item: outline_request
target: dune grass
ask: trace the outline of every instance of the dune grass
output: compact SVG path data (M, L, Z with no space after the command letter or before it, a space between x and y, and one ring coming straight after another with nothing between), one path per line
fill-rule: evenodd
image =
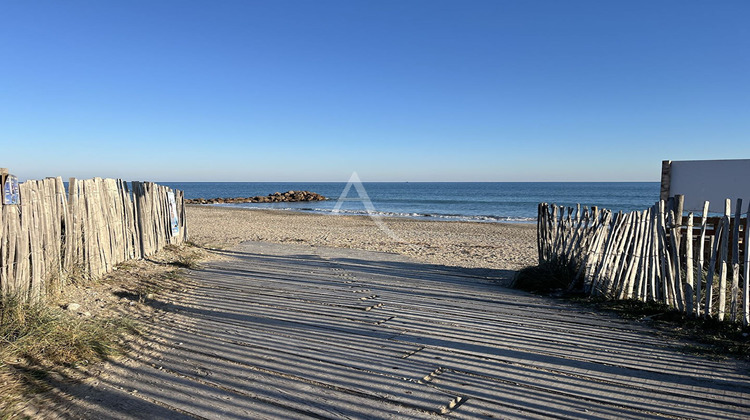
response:
M200 252L196 251L200 247L190 242L188 242L182 246L170 245L166 246L165 250L172 253L174 255L173 259L169 264L179 268L193 269L194 270L200 269L200 265L199 263L204 257Z
M119 338L125 333L138 333L135 324L127 318L105 319L79 318L58 308L51 307L41 302L29 303L15 296L6 296L0 300L0 384L3 390L0 396L0 418L12 418L16 416L16 404L20 402L20 397L40 392L45 390L44 378L51 372L61 367L69 368L98 361L118 353L122 350Z

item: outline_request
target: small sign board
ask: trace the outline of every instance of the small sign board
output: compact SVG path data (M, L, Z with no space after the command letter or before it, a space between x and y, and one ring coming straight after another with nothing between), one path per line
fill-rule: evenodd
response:
M175 196L173 191L168 191L167 194L169 206L170 216L170 223L172 235L175 236L179 233L179 219L177 211Z
M741 198L746 206L750 199L750 186L746 181L750 172L750 159L732 159L728 160L665 161L663 165L662 184L663 199L679 194L684 195L684 211L702 211L704 201L709 201L710 205L709 212L724 213L725 199L731 199L733 207L736 199Z
M18 180L15 175L7 175L3 189L3 203L6 205L16 205L20 204L20 196Z

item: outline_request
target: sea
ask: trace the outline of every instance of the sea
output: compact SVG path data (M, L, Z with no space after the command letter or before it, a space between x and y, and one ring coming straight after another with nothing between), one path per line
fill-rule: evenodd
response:
M452 221L504 222L531 223L536 222L538 203L545 202L568 206L583 205L609 209L615 212L647 209L659 199L660 186L659 182L365 182L358 185L351 185L346 196L342 196L348 183L328 182L158 182L184 191L186 198L229 198L263 196L277 192L306 190L325 195L329 200L316 202L219 204L225 206L258 209L274 209L335 215L340 214L360 215L373 214L380 216Z

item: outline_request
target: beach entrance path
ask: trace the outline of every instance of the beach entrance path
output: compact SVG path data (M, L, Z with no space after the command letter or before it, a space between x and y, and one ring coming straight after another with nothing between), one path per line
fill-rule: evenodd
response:
M655 330L577 306L501 287L512 272L461 269L427 265L396 255L352 250L249 242L223 253L225 257L188 274L194 283L165 316L157 320L134 361L113 364L113 371L86 392L86 415L92 418L201 418L220 419L305 418L604 418L691 418L736 419L750 417L750 372L747 364L732 360L714 360L684 352L684 344L658 335Z

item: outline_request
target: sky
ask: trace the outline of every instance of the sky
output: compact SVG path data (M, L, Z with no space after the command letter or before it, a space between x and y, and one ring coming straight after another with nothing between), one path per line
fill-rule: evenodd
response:
M615 1L471 0L272 0L78 1L0 0L0 165L25 180L53 176L87 178L96 176L155 181L346 181L355 170L364 181L660 181L661 160L750 158L750 1L638 0Z

